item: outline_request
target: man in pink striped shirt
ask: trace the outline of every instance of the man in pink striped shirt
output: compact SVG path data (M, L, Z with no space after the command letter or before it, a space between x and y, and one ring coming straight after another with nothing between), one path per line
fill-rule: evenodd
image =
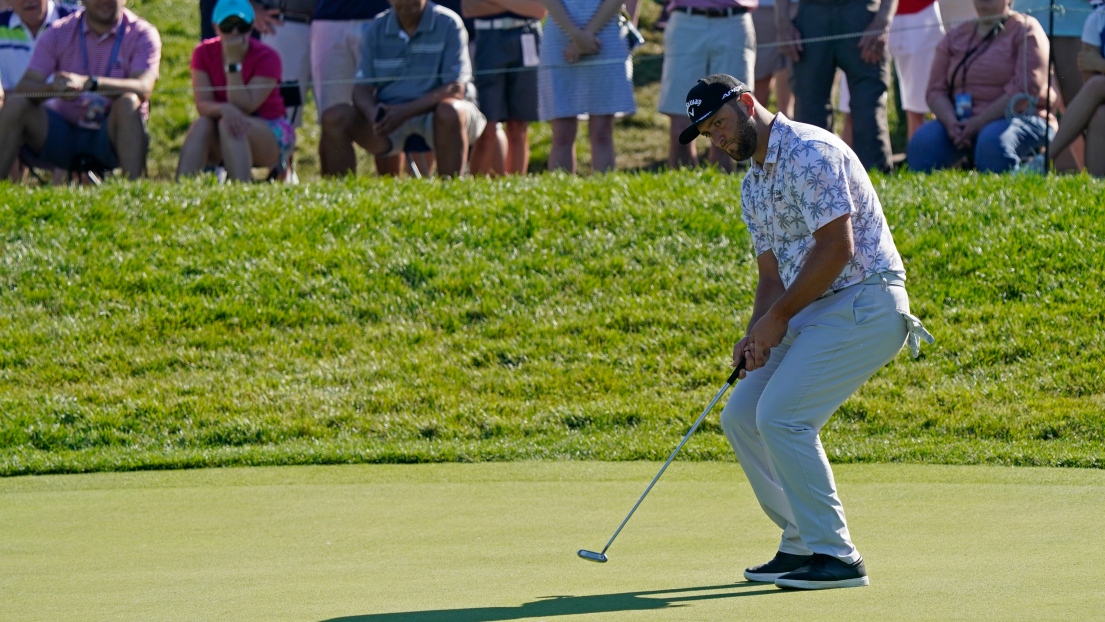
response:
M39 39L27 70L14 92L0 113L0 170L9 170L24 145L39 159L66 169L79 157L88 158L94 168L113 169L119 167L131 180L143 175L148 147L146 128L150 96L158 76L161 51L160 36L152 25L125 8L126 0L85 0L85 9L59 21Z

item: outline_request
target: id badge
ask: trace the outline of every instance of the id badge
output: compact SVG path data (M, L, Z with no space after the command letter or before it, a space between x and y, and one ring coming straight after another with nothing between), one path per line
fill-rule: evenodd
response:
M86 93L81 95L80 102L82 113L78 126L86 129L99 130L103 125L106 118L108 100L102 96L96 93Z
M539 56L537 51L536 36L532 33L525 33L521 35L521 44L523 59L523 65L526 67L535 67L539 65Z
M969 118L972 113L972 98L970 93L959 93L954 97L955 112L957 120L963 121Z

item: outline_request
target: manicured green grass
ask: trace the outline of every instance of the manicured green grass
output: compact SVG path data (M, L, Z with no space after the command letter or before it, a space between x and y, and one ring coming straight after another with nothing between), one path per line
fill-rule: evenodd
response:
M522 462L506 464L306 467L93 474L0 479L0 619L11 622L30 620L174 620L299 622L485 622L511 620L668 622L673 621L792 620L909 622L926 621L1098 620L1105 607L1105 569L1096 554L1105 544L1099 520L1105 510L1105 470L888 465L842 465L835 472L853 536L870 574L871 587L813 593L786 592L769 585L743 582L742 568L766 560L778 545L778 529L761 513L738 465L728 463L673 464L608 551L610 562L601 565L577 559L577 548L600 549L660 465L654 463Z
M0 474L258 464L536 459L663 459L727 377L729 353L750 313L756 269L737 207L739 178L703 172L585 178L554 176L511 180L405 181L361 179L290 187L117 183L98 189L24 189L0 185L0 307ZM842 407L823 434L834 461L907 461L1101 467L1105 448L1102 241L1105 225L1101 183L1085 178L1019 179L948 174L876 180L908 269L913 308L939 340L916 362L903 353ZM713 416L682 457L727 460L731 455Z

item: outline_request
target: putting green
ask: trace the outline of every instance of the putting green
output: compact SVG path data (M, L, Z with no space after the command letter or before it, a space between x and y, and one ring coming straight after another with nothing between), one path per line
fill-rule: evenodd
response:
M473 622L529 619L606 621L811 620L1089 620L1105 616L1105 528L1105 471L899 465L842 465L835 470L854 538L865 556L872 582L871 588L789 593L769 585L744 583L739 571L772 555L778 532L760 511L737 464L675 462L610 549L607 565L577 559L577 548L600 549L660 466L654 463L539 462L525 463L260 468L11 478L0 480L0 620L160 620L340 622Z

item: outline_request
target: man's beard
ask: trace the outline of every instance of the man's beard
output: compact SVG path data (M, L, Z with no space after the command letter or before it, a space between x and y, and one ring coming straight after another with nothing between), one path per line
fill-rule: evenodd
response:
M746 121L738 125L736 138L727 146L726 152L736 161L743 161L752 157L756 150L758 137L755 124L752 118L748 118Z

